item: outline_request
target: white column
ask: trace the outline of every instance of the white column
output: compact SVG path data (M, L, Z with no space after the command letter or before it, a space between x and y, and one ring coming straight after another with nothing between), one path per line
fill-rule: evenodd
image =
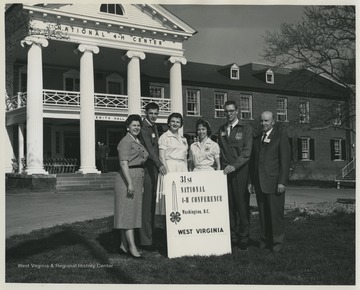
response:
M48 47L48 41L42 38L31 36L24 39L21 43L22 46L27 45L29 46L28 54L27 75L27 103L26 107L27 129L27 154L26 158L27 164L26 173L30 175L35 174L47 174L43 167L43 97L42 92L43 88L42 55L42 47Z
M171 111L181 113L183 116L183 104L182 87L182 83L181 64L185 65L187 62L185 58L183 57L170 57L169 60L170 65L171 63L170 72L170 89L171 107Z
M95 152L95 119L94 96L94 76L93 57L93 53L97 54L100 49L96 46L80 44L78 49L82 54L80 60L80 160L80 167L78 172L83 174L92 173L101 173L96 169Z
M129 114L137 114L141 115L141 90L140 67L140 59L143 60L145 59L145 54L142 52L128 51L125 56L129 58L128 66L127 79L128 106L128 110Z
M19 173L21 173L23 171L22 160L24 157L24 128L25 128L24 124L20 123L18 125L18 151L19 169Z
M13 126L12 125L10 126L6 126L6 134L5 141L3 144L5 148L6 154L6 163L4 164L5 172L7 173L11 173L13 172L13 168L12 163L13 163L12 159L15 157L14 150L13 142L14 142L13 130Z

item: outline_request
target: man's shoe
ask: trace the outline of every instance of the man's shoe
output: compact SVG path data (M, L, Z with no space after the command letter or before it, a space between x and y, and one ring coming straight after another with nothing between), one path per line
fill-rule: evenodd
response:
M248 250L248 243L243 242L239 242L238 247L241 248L239 249L244 251Z
M267 246L266 242L262 241L261 241L259 245L259 248L262 250L267 248Z
M280 252L282 248L282 244L275 244L274 246L273 244L272 251L276 253Z

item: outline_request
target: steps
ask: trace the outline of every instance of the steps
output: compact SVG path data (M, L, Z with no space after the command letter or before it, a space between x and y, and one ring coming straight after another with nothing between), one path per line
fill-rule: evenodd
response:
M83 191L110 190L114 189L115 176L118 174L115 172L108 172L110 173L96 174L79 174L75 173L69 174L56 174L56 192L69 191Z

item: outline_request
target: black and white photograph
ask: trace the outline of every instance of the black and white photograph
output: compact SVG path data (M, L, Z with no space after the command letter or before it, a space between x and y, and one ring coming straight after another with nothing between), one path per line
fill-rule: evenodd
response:
M2 88L6 98L0 105L2 128L1 181L3 191L4 271L1 289L96 289L106 287L139 288L178 287L205 287L228 288L236 286L257 289L285 286L315 286L342 289L356 286L356 67L356 1L259 2L223 1L154 1L110 3L78 1L40 3L32 1L24 3L5 2L1 24Z

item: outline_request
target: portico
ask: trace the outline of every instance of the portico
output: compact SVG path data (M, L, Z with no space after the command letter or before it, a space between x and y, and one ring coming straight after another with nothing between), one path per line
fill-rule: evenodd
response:
M11 160L15 155L18 161L24 156L26 160L25 174L46 174L43 163L44 150L54 156L61 156L64 137L55 130L59 125L64 128L62 132L78 129L80 141L80 156L79 173L97 173L95 155L96 132L97 122L106 122L115 128L125 120L128 114L142 114L144 106L153 100L160 105L160 122L165 123L170 111L183 112L182 93L181 66L186 64L181 43L196 32L192 28L158 5L121 5L124 15L120 16L99 12L100 5L74 5L19 5L9 12L8 18L23 12L29 17L29 32L21 37L15 33L8 36L8 42L14 46L14 53L6 59L10 66L12 62L20 77L7 86L7 108L6 121L9 139L7 151L7 171L12 172ZM164 61L168 64L170 77L168 94L163 93L162 97L150 96L149 82L142 76L158 65L164 65ZM51 132L50 136L44 133L45 122ZM15 23L11 28L17 31ZM25 68L26 82L23 76ZM12 137L14 131L17 138ZM25 87L25 91L20 90Z

